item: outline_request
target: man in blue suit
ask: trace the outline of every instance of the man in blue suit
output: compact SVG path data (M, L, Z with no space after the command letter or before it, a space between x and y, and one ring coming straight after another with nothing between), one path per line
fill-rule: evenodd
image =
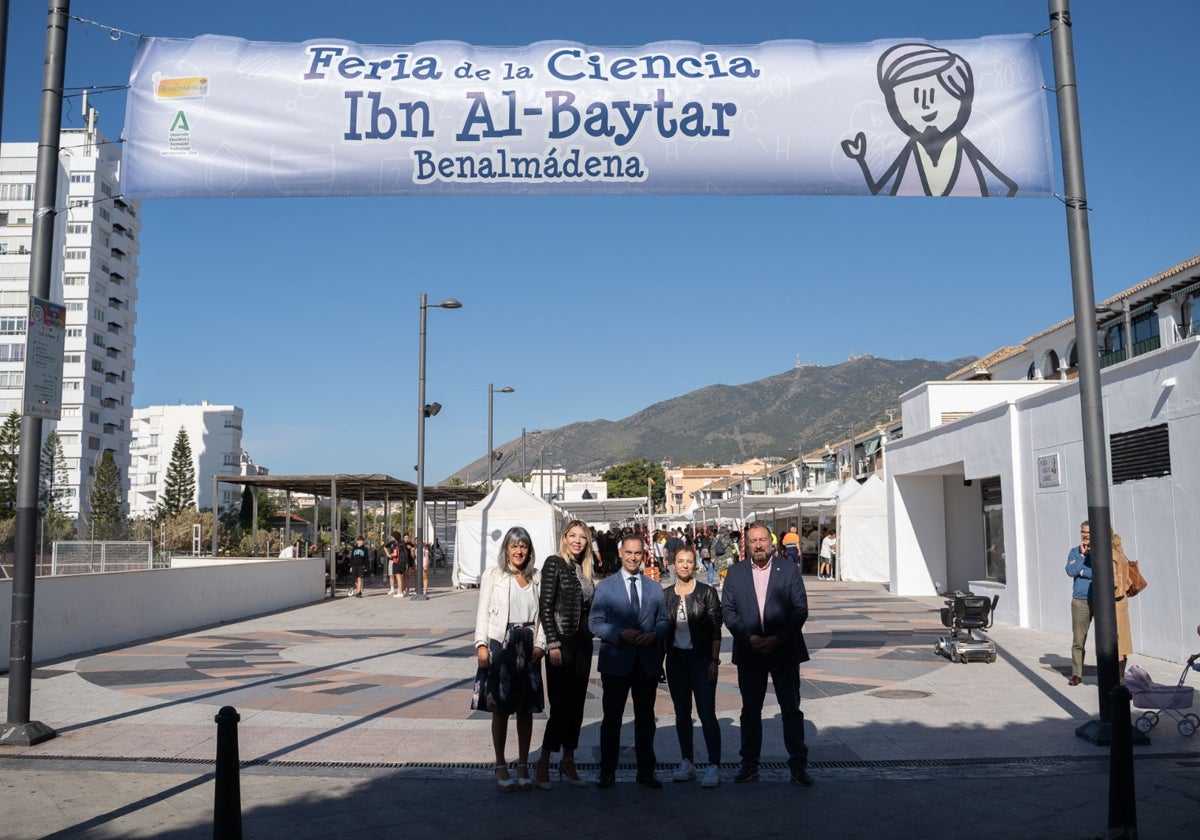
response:
M734 783L757 781L762 742L762 713L768 676L772 682L781 711L785 747L788 752L792 783L808 787L814 782L808 773L803 714L799 708L800 694L799 664L809 659L802 628L808 616L807 596L799 568L795 563L774 555L769 531L765 525L755 523L747 530L748 560L737 563L727 571L722 594L722 613L725 625L733 639L732 660L737 669L742 708L740 720L742 764Z
M635 748L637 763L637 782L655 790L663 786L654 774L656 761L653 744L655 733L654 703L661 671L661 641L669 629L662 586L641 574L645 553L644 544L639 537L629 536L620 545L621 571L600 581L596 586L588 622L590 631L602 641L597 661L602 683L602 721L600 735L601 756L598 788L611 788L614 783L620 745L620 729L627 699L632 693L635 721Z

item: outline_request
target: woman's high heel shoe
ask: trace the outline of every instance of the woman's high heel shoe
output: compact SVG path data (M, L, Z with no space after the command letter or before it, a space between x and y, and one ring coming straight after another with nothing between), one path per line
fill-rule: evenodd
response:
M558 764L558 768L560 781L565 780L569 786L578 788L587 787L588 783L580 778L576 770L575 764L573 756L568 757L564 755Z
M496 784L498 791L506 793L513 792L517 789L515 780L508 776L507 764L497 764L494 768L496 775ZM501 770L505 774L503 778L500 776Z
M517 776L516 783L519 790L525 791L532 790L534 786L533 780L528 776L528 764L517 764Z
M539 788L545 790L551 790L549 762L550 764L550 754L543 751L535 762L534 765L536 783Z

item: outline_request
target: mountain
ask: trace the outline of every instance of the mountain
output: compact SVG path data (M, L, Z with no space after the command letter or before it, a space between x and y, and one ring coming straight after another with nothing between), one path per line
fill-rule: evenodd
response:
M802 366L771 377L740 385L712 385L650 406L624 419L581 422L538 432L535 445L527 438L527 470L539 466L528 454L544 451L554 464L571 473L598 472L611 465L642 458L655 462L669 458L675 466L711 462L725 465L758 456L795 457L797 445L808 451L828 442L846 439L851 424L859 433L887 419L886 410L899 408L898 396L925 381L939 380L973 360L972 356L944 362L924 360L891 360L862 355L835 366ZM498 477L520 472L521 439L496 445L505 456L495 469ZM449 480L467 481L486 472L484 458L460 468Z

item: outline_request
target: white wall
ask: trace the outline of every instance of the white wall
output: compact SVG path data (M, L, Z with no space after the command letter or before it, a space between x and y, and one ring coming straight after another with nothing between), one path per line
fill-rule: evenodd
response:
M962 516L953 497L954 479L1000 475L1004 497L1007 582L1001 592L998 620L1065 634L1070 630L1069 582L1063 571L1068 550L1078 541L1078 524L1087 514L1078 382L1048 383L1041 390L1007 405L986 409L966 419L889 443L888 463L893 589L897 594L932 594L927 578L937 579L963 545L952 521ZM1138 561L1151 586L1130 603L1135 651L1180 663L1197 650L1196 626L1200 619L1200 587L1196 583L1200 562L1200 407L1200 339L1192 339L1102 370L1105 429L1108 435L1166 422L1170 433L1171 475L1110 485L1111 519L1130 557ZM1037 457L1058 454L1060 486L1038 488ZM940 526L946 534L941 544L931 536Z
M185 568L37 578L34 598L33 659L35 663L79 655L86 652L244 618L322 600L325 592L324 558L305 558L292 560L230 559L200 568ZM3 580L0 589L0 668L8 668L10 649L12 580Z

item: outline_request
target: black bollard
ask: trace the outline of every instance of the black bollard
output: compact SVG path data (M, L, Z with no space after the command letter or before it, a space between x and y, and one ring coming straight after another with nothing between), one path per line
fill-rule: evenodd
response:
M213 840L241 840L242 834L240 795L240 766L237 725L240 721L240 716L232 706L224 706L214 718L218 726L216 752L213 824Z
M1124 684L1118 683L1110 692L1111 722L1109 805L1108 825L1110 837L1137 839L1136 802L1133 763L1131 713L1131 693Z

